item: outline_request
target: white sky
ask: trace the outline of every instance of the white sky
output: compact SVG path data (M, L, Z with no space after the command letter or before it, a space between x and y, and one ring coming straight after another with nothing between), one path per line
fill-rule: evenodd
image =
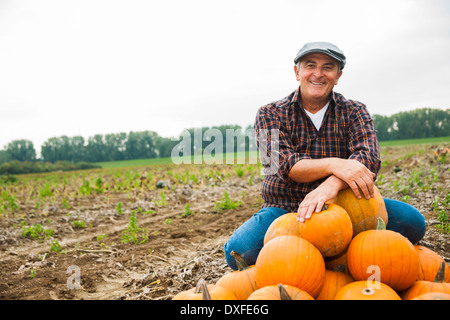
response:
M387 115L420 107L450 108L450 0L384 0L372 1L234 0L223 1L207 0L121 1L105 0L0 0L0 149L16 138L31 140L39 154L41 144L49 138L63 135L88 137L97 134L150 130L167 137L179 135L186 128L227 124L238 124L244 127L253 123L257 109L264 104L283 98L298 87L293 70L293 58L303 44L310 41L329 41L339 46L347 56L347 65L335 91L366 104L371 113Z

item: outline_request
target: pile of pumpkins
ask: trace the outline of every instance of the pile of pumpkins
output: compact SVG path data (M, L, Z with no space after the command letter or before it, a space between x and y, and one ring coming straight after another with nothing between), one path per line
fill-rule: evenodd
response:
M203 299L222 300L400 300L450 300L450 267L437 253L421 245L414 245L405 237L399 233L385 229L388 219L385 205L379 191L375 186L375 197L368 199L357 199L351 189L342 190L334 201L324 206L323 210L302 223L297 221L296 213L288 213L276 219L270 226L265 235L263 247L259 254L255 265L248 266L237 252L231 252L238 266L238 270L225 274L213 285L200 280L196 287L179 293L172 298L176 300L199 300Z

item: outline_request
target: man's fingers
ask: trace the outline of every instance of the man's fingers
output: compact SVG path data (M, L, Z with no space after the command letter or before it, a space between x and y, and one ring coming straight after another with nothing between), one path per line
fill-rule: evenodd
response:
M312 214L312 211L314 211L314 207L312 204L308 204L302 203L299 208L298 210L297 219L300 222L304 222L305 220L310 218Z
M360 191L358 187L358 186L355 181L352 181L348 183L349 187L351 188L355 195L357 199L361 199L361 196Z
M356 184L357 184L364 195L366 199L369 199L371 195L369 188L366 182L362 178L358 178L360 179L357 179Z
M305 219L310 219L315 209L315 205L314 204L310 204L308 207L307 213L306 214Z
M317 213L321 212L323 207L325 203L325 201L323 200L319 200L317 203L316 209L315 212Z
M302 222L304 222L306 212L305 211L305 206L299 206L298 212L297 215L297 221Z

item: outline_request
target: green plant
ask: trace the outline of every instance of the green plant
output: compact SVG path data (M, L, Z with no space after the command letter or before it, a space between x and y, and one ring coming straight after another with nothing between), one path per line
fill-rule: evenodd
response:
M253 184L254 174L251 174L249 178L248 179L248 183L251 187Z
M1 195L1 199L3 203L3 205L0 205L0 206L2 209L6 209L10 208L12 211L17 210L20 208L20 207L15 196L14 195L9 193L4 190L3 190Z
M48 197L53 196L53 192L50 183L46 182L39 191L39 197L42 199Z
M33 278L35 278L37 274L37 273L36 269L31 269L30 273L30 277Z
M95 184L95 189L96 193L104 193L104 188L103 181L100 177L96 179Z
M443 233L450 234L450 220L448 212L450 207L450 191L446 196L441 202L439 198L437 198L433 201L432 206L438 217L439 224L438 227Z
M63 199L62 202L61 207L65 209L70 209L71 207L69 204L67 199Z
M83 180L83 183L80 188L79 191L81 195L90 195L92 190L91 185L90 187L90 182L87 180Z
M123 205L122 202L119 202L116 207L116 210L119 215L121 215L123 212L123 208L122 210Z
M107 236L106 234L101 234L103 235L98 235L97 237L97 241L99 241L99 242L104 240L108 237Z
M161 200L157 201L157 205L162 206L166 206L167 204L167 200L164 190L161 190L160 195L160 199Z
M240 166L236 168L235 171L237 176L239 177L243 177L243 176L245 172L245 170Z
M81 229L86 227L86 223L83 221L79 220L75 220L73 221L72 222L72 226L75 228Z
M214 208L217 213L221 213L223 210L230 209L234 209L240 206L241 206L241 201L232 201L227 191L226 192L225 190L224 195L219 202L216 202Z
M192 214L193 214L193 212L190 208L190 204L188 202L185 206L185 210L181 215L183 218L188 216Z
M405 195L402 197L402 201L408 203L410 202L411 198L409 195Z
M122 243L129 243L131 242L135 244L140 244L144 243L148 241L148 237L146 233L147 229L142 229L138 226L136 212L133 210L130 217L129 222L128 229L123 231L121 238Z
M51 229L44 229L44 227L40 224L37 224L29 226L28 227L24 225L22 227L22 236L29 237L33 239L45 239L50 238L53 234L54 231Z
M51 243L50 250L50 252L54 252L59 253L62 251L62 247L61 246L57 240L53 240Z

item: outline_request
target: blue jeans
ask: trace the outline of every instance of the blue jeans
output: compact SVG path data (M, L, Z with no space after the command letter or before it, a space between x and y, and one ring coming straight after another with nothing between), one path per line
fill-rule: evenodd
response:
M264 235L272 222L282 215L287 213L286 210L274 207L263 208L246 221L235 231L224 245L224 250L227 263L235 271L237 268L234 258L229 254L233 250L240 254L249 266L255 264L258 255L263 246ZM396 200L385 198L384 199L388 216L388 223L386 228L400 233L406 237L414 244L418 243L424 236L426 228L424 216L414 207L406 203Z

